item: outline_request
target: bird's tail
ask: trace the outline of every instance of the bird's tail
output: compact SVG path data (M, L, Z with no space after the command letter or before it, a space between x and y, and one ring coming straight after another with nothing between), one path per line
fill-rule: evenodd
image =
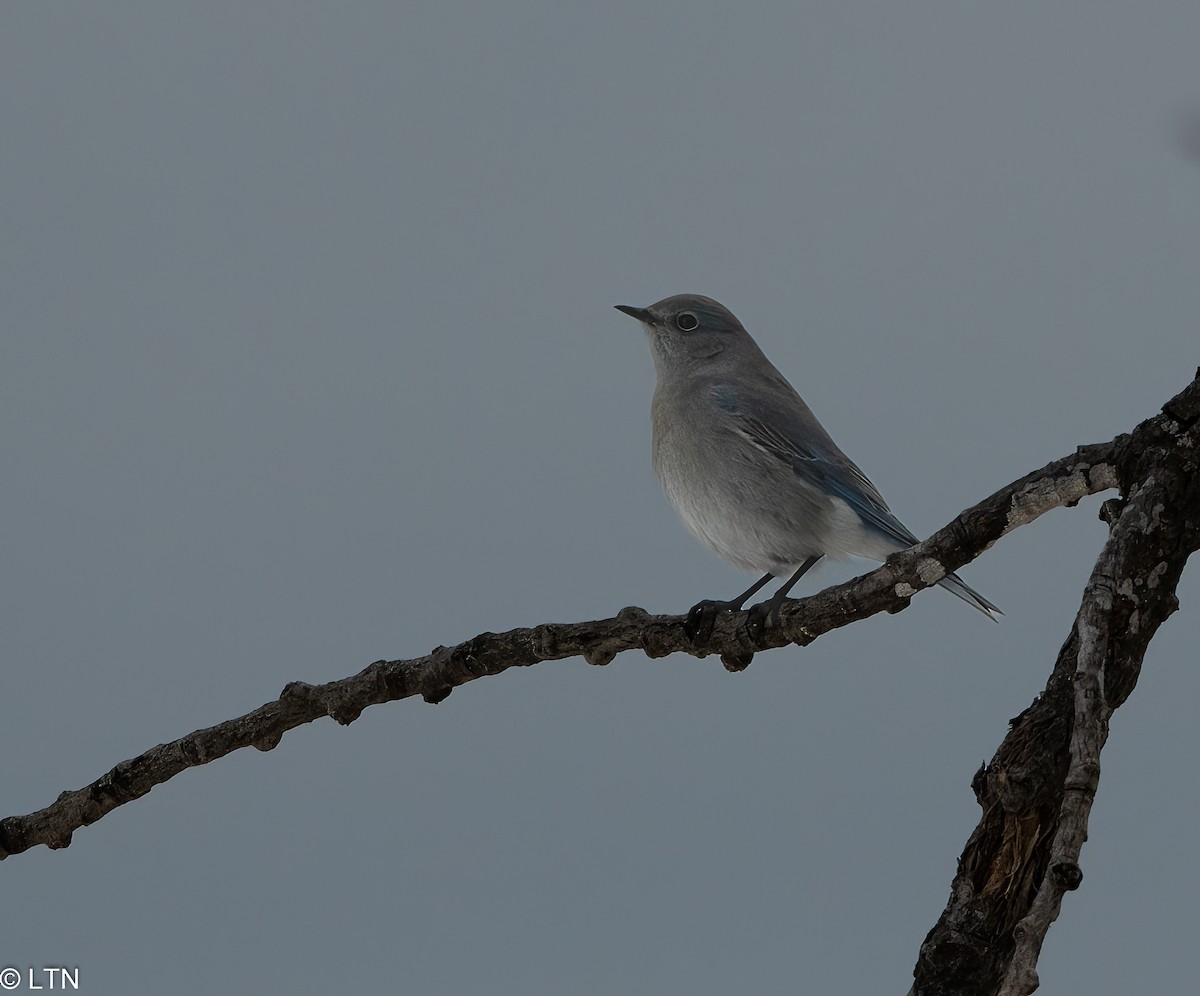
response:
M966 584L955 574L950 574L941 579L938 584L977 609L994 621L998 621L993 613L1004 614L998 607Z

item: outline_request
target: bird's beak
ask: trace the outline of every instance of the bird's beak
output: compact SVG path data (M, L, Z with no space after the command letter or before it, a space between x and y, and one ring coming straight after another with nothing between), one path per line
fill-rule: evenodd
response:
M641 322L651 324L653 320L649 310L625 305L616 305L615 308Z

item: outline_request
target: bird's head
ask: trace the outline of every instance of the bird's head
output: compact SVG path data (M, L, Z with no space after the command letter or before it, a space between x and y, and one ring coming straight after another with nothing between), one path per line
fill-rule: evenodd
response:
M618 305L617 309L641 322L649 340L659 376L702 364L727 351L737 352L748 345L757 352L749 335L736 317L725 307L711 298L702 295L684 294L666 298L646 308Z

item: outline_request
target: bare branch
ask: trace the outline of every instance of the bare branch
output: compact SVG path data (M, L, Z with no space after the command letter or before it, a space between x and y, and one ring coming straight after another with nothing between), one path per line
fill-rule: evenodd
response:
M1100 773L1100 753L1107 739L1109 718L1134 689L1147 647L1162 622L1179 607L1174 591L1188 557L1200 547L1200 393L1198 380L1117 448L1117 473L1124 500L1105 501L1101 515L1110 525L1110 535L1087 583L1079 613L1043 693L1018 717L991 762L975 776L973 787L984 814L961 855L948 906L924 942L914 974L913 996L977 995L1026 996L1038 987L1036 964L1047 930L1057 917L1064 894L1079 887L1083 877L1078 862Z
M894 556L871 574L785 605L777 621L752 634L746 628L746 612L722 616L704 645L691 645L683 630L684 616L653 615L632 606L607 619L569 624L547 624L500 633L484 633L454 647L441 647L418 659L375 662L356 675L319 685L293 682L276 699L245 715L158 746L120 764L80 790L63 792L54 803L34 813L0 820L0 859L43 843L53 849L69 846L73 833L183 771L248 746L272 750L287 731L326 715L348 725L368 706L419 695L430 704L444 700L456 686L515 667L581 655L592 664L607 664L621 651L639 649L654 658L681 651L699 657L719 653L730 671L747 667L755 651L794 643L806 646L822 634L881 611L898 612L907 606L912 595L977 557L1003 535L1054 508L1075 504L1081 497L1117 486L1122 462L1148 438L1162 435L1164 421L1178 416L1160 415L1140 425L1132 435L1085 447L1018 480L969 509L923 543ZM1169 404L1168 410L1191 411L1200 404L1199 380Z

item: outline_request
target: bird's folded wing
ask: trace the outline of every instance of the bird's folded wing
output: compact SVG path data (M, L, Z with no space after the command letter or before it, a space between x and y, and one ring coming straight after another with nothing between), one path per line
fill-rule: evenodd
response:
M713 402L728 415L734 416L734 426L739 433L766 454L787 464L800 477L828 495L843 499L865 523L906 546L915 544L919 540L893 514L876 488L859 468L837 448L821 425L797 396L795 408L785 414L774 412L768 417L763 410L765 406L740 398L726 387L712 391Z

